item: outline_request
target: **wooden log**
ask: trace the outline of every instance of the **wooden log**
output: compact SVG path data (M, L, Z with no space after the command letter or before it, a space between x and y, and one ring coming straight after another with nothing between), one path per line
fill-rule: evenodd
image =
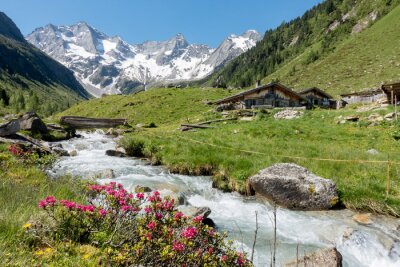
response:
M91 118L75 116L64 116L60 118L60 123L69 127L76 129L80 129L101 128L110 128L118 126L127 124L127 120L125 119L118 119L96 118Z
M199 123L196 125L201 125L210 124L216 122L221 122L226 121L237 120L237 118L226 118L222 119L219 119L211 120Z
M195 128L206 129L210 128L214 128L214 127L202 125L194 124L181 124L182 127Z
M19 131L20 129L20 124L18 120L12 120L4 124L0 125L0 136L7 136L12 135Z
M193 130L195 128L189 127L183 127L179 129L182 131L182 132L187 131Z
M19 144L30 145L31 143L27 141L22 140L17 138L18 135L14 134L6 137L0 137L0 143L11 144Z
M62 126L55 124L46 124L46 125L48 129L53 131L64 132L66 131L65 128L62 127Z

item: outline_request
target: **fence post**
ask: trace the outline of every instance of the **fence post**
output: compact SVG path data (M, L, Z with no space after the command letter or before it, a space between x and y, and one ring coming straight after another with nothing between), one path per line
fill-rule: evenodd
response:
M386 186L386 199L389 195L390 185L390 162L388 159L387 171Z

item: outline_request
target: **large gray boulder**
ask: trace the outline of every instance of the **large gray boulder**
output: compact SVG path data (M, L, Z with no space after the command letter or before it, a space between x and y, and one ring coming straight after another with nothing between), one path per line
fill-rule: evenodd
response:
M27 130L44 134L48 133L48 131L47 127L35 112L26 112L19 120L21 130Z
M7 136L12 135L19 131L20 129L20 125L18 120L12 120L4 124L0 125L0 136Z
M323 210L332 208L338 203L339 199L337 192L335 183L333 181L319 177L302 167L291 163L279 163L260 171L259 173L251 177L249 181L250 185L257 195L261 196L273 201L279 205L292 209L303 210Z
M329 248L327 249L322 249L315 252L311 254L306 255L303 257L293 261L289 262L284 265L286 267L304 267L309 266L338 267L342 267L342 255L338 252L336 248Z

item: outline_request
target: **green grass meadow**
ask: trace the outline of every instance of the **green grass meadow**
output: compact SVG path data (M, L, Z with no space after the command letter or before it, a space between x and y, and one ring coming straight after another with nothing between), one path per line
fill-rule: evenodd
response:
M222 114L214 111L215 107L206 103L237 92L219 89L156 89L130 96L111 96L80 103L59 115L74 115L115 118L120 117L127 118L134 129L133 133L126 134L125 147L133 146L138 139L144 144L144 155L153 158L153 162L160 162L174 172L197 175L207 174L212 175L216 186L224 190L235 190L245 193L248 189L246 181L251 176L275 163L284 162L293 162L305 167L322 177L334 180L337 184L343 204L349 208L399 216L400 210L399 164L391 164L389 174L390 182L388 196L386 192L388 163L354 162L352 160L379 161L393 161L400 162L400 143L392 137L400 129L398 123L385 121L375 126L368 126L367 117L373 113L386 114L393 111L392 107L383 108L366 112L358 112L356 106L340 110L307 110L302 118L291 120L275 120L272 114L278 111L259 112L252 121L230 121L213 124L211 129L197 129L193 131L183 132L179 130L181 123L195 123L206 120L222 118ZM356 115L360 116L360 121L355 123L337 124L340 116ZM136 124L148 125L153 122L157 128L135 127ZM379 151L376 156L367 152L371 149ZM317 159L333 159L328 161ZM342 162L335 159L348 161ZM232 112L231 116L237 116Z

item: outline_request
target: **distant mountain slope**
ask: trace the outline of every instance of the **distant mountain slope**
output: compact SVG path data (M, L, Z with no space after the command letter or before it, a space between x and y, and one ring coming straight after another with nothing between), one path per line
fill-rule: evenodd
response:
M258 42L256 46L232 61L221 70L211 75L204 80L198 83L202 85L244 87L252 86L257 79L278 79L283 83L296 88L315 86L327 88L329 92L336 94L363 87L373 86L384 79L392 79L397 78L393 74L396 67L396 59L381 71L375 67L365 71L360 69L360 65L371 65L371 60L386 65L386 55L379 59L382 53L386 53L388 57L398 55L398 50L388 51L391 47L396 48L393 42L398 44L398 28L394 25L397 15L392 15L393 19L385 19L388 13L399 5L400 0L365 0L361 1L345 0L327 0L309 10L302 16L280 26L276 29L267 31L262 41ZM358 57L356 53L361 52L367 55L370 47L380 46L383 50L373 50L377 59ZM372 30L368 28L381 20L387 21L382 24L381 29ZM341 84L336 81L347 78L347 82ZM347 51L353 46L359 46L352 49L353 56ZM346 73L345 68L353 70ZM378 70L380 74L379 77L375 74ZM336 58L336 62L328 58ZM375 76L377 80L370 78ZM364 79L365 83L361 83Z
M129 93L139 89L143 89L145 83L150 84L165 82L173 82L203 78L214 70L219 69L226 63L254 46L261 37L256 31L248 31L239 36L230 35L216 50L205 45L189 44L181 33L168 40L164 41L148 41L141 44L133 45L127 43L119 37L110 37L83 22L69 26L59 26L49 25L37 29L26 37L28 41L74 71L88 91L97 96L103 93Z
M28 98L34 96L35 98L35 107L31 106L29 107L40 109L42 104L46 104L48 109L54 111L63 109L78 101L88 97L88 94L75 78L72 72L27 42L15 24L4 13L0 12L0 89L6 91L11 101L16 94L20 95L20 109L23 110L27 107Z
M309 51L307 51L272 74L265 78L265 81L278 80L289 84L296 89L306 88L316 86L325 89L331 93L338 95L344 93L355 91L365 88L377 88L382 83L396 80L400 80L400 6L399 6L382 18L369 28L358 34L351 37L337 46L333 52L307 65L302 64L307 58Z

